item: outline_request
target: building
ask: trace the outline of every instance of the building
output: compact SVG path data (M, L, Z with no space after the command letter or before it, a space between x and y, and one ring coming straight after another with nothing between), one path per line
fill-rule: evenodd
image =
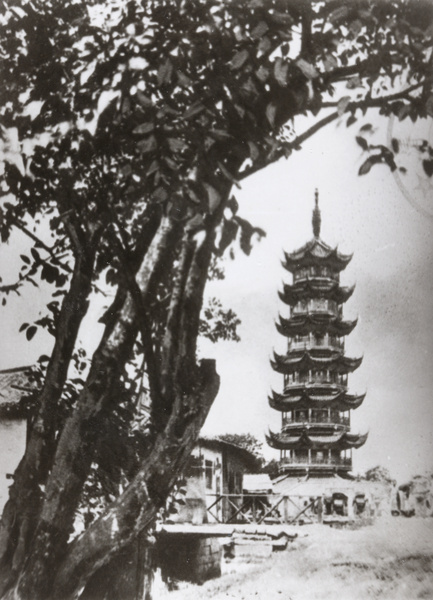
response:
M29 411L26 400L35 388L34 383L31 379L31 367L22 367L0 370L0 437L2 450L0 460L0 512L2 511L8 497L8 489L12 482L12 477L25 451L28 426Z
M244 474L254 469L256 462L255 456L247 450L235 444L219 439L212 439L200 438L194 449L184 474L184 499L185 504L181 504L175 522L187 522L196 524L226 522L230 520L241 505L243 494L243 482Z
M312 223L314 238L293 253L285 253L284 268L292 274L293 283L284 285L280 298L291 309L289 318L281 317L276 329L288 339L287 352L283 355L274 354L273 369L284 376L283 393L272 393L269 401L272 408L281 412L282 422L281 431L277 433L270 432L267 443L280 451L279 472L289 476L329 477L333 475L346 478L352 468L352 451L365 443L368 436L351 433L350 412L361 405L365 395L353 395L348 392L348 375L360 366L362 359L345 356L344 338L355 328L356 321L343 320L343 305L352 295L354 287L344 287L340 285L340 275L352 258L327 245L320 237L321 219L316 192Z

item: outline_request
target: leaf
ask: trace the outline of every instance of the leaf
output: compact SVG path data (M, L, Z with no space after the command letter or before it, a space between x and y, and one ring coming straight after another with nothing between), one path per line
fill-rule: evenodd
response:
M136 95L136 97L141 105L145 108L148 108L154 105L151 99L147 97L144 93L139 90L137 90ZM128 98L124 99L127 100L127 99Z
M281 57L277 57L277 58L274 64L274 74L275 78L279 84L283 87L287 86L287 81L288 65Z
M218 247L218 254L222 255L228 246L235 240L239 227L237 223L232 219L228 219L224 218L223 220L222 227L221 236Z
M269 70L265 67L262 64L256 72L256 75L259 80L263 83L266 81L269 75Z
M423 168L428 177L432 177L433 173L433 159L429 160L425 159L422 162Z
M171 77L173 70L173 66L169 58L159 67L157 74L157 80L159 85L161 85L169 83L171 79Z
M182 118L184 119L188 119L201 113L206 107L200 102L198 102L194 104L183 113Z
M338 62L336 58L331 54L327 54L324 60L324 63L325 71L329 72L330 71L334 69L338 66Z
M426 103L426 108L425 106L428 115L432 117L433 117L433 94L431 94L427 100Z
M364 175L368 173L373 165L377 164L382 162L382 157L381 153L376 155L370 156L361 166L358 172L358 175Z
M360 128L360 132L372 132L373 128L372 124L368 123L367 123Z
M337 112L339 116L342 116L346 110L351 100L351 96L343 96L339 101L337 105Z
M205 184L205 186L207 190L208 196L208 200L209 212L212 214L219 205L221 201L221 197L218 191L212 186L211 185Z
M150 123L144 123L134 128L132 132L135 135L140 135L147 134L154 130L154 124L149 122Z
M233 70L236 70L240 68L245 62L249 57L249 52L245 49L244 49L234 55L234 56L230 62L230 65Z
M227 206L231 211L234 216L237 212L239 208L239 204L238 202L234 196L231 196L229 200L227 202Z
M49 283L54 283L56 280L59 273L58 268L48 263L45 263L42 268L41 275L41 279L46 281Z
M352 77L347 81L346 86L347 89L355 89L361 86L362 85L362 81L360 77L358 76L354 76L356 77Z
M356 141L361 147L364 151L367 151L369 149L369 145L367 141L363 137L359 136L355 137Z
M157 147L157 144L156 139L153 135L149 137L138 142L137 142L136 146L140 152L144 154L147 153L154 151Z
M269 28L266 22L262 21L252 30L251 35L252 39L256 40L256 39L260 38L267 32Z
M217 162L218 166L227 179L229 179L238 189L242 189L239 183L234 177L221 162Z
M399 140L395 138L392 138L391 143L392 148L395 153L398 153L399 151Z
M357 120L353 113L352 116L351 114L347 120L346 125L348 127L355 123Z
M167 142L171 151L177 153L175 152L180 152L187 148L188 146L184 141L178 138L168 138Z
M266 110L266 116L272 128L273 127L275 126L276 106L275 103L271 103L267 105Z
M20 257L25 264L29 265L31 261L30 261L29 257L23 254L21 254Z
M317 78L319 75L319 73L315 67L304 59L303 60L302 58L297 60L295 64L296 64L306 77L311 80Z
M257 146L254 142L250 141L248 141L248 145L251 159L253 162L259 158L260 154L259 148Z
M26 337L28 341L31 341L32 337L33 338L37 331L37 327L33 325L29 327L28 328L26 331Z
M20 332L21 332L25 330L29 325L28 323L24 323L20 326L19 331Z
M336 24L337 22L342 20L348 16L349 12L349 7L347 6L343 6L341 7L336 9L329 14L328 19L331 23Z
M38 252L35 248L31 248L30 251L35 261L40 261L40 256Z

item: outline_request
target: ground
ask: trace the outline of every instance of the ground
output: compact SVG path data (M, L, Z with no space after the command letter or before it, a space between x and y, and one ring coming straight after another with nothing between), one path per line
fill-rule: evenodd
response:
M336 529L323 525L307 525L298 528L299 538L285 551L273 554L271 558L259 564L240 565L232 563L225 566L226 573L220 578L207 582L202 586L180 583L178 590L169 592L157 584L155 589L154 600L234 600L367 600L371 599L390 600L410 600L418 598L433 599L433 519L392 517L379 520L373 525L355 529Z

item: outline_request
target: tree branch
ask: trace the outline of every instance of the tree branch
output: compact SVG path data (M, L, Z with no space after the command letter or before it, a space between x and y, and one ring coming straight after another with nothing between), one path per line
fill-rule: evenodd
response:
M316 123L289 143L285 143L283 147L274 153L271 158L256 163L247 168L238 175L238 180L242 180L284 157L288 151L299 148L298 147L304 142L321 129L341 116L338 111L328 115ZM350 102L345 109L344 113L352 112L359 108L363 109L374 108L379 108L383 106L388 102L406 98L409 99L409 94L413 91L422 87L423 83L417 83L403 91L376 99L363 100L356 102ZM338 107L338 102L325 102L320 106L324 108Z

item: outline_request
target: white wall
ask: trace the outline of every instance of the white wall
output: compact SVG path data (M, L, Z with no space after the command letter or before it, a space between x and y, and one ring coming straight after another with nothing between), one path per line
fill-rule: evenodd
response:
M0 445L1 449L0 454L0 511L2 511L8 497L8 487L12 484L12 480L6 478L6 474L13 474L17 466L25 451L26 437L26 420L18 419L20 420L5 420L0 422Z

